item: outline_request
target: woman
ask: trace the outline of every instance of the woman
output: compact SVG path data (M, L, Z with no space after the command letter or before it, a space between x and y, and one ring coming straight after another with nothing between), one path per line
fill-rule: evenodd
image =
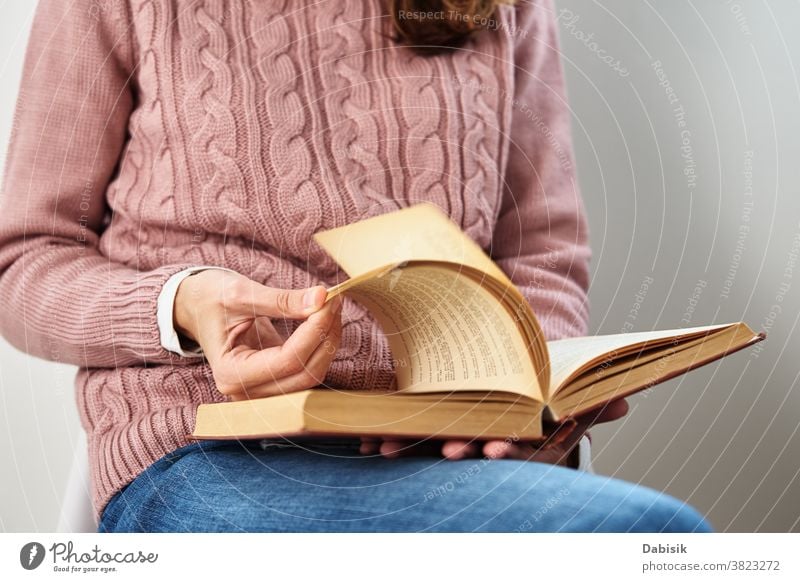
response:
M586 333L589 252L584 215L575 184L552 2L436 1L327 0L302 2L128 0L120 2L40 0L31 34L6 169L0 235L1 332L15 345L30 354L80 366L76 388L81 420L89 439L93 498L100 531L696 531L710 529L698 513L664 494L574 470L576 439L540 452L521 442L445 443L433 451L402 442L290 443L188 443L198 403L266 396L320 384L361 389L392 388L394 376L388 345L371 316L353 302L323 304L327 287L341 275L312 239L313 233L423 201L434 202L489 252L531 302L549 339ZM625 414L624 402L581 426Z

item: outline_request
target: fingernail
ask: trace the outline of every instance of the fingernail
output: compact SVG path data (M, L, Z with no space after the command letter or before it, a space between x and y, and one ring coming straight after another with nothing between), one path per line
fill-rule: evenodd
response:
M315 289L312 288L306 291L303 297L303 308L307 309L315 307L316 303L315 297L316 295Z

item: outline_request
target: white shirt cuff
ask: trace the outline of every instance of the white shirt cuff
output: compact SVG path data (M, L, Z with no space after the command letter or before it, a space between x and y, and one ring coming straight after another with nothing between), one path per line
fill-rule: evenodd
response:
M589 473L594 473L591 460L591 442L588 436L583 435L578 444L578 465L577 469Z
M198 266L185 269L171 276L163 286L157 300L157 324L159 329L160 341L163 348L184 357L203 357L202 351L199 347L193 350L184 350L181 345L179 336L174 327L174 307L177 291L180 284L184 279L193 274L208 269L216 269L234 272L230 269L213 266Z

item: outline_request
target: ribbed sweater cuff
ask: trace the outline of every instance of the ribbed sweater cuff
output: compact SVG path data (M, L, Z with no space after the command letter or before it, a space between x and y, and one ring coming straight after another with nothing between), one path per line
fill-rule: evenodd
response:
M151 271L137 273L133 280L125 278L117 284L112 283L108 290L108 313L96 312L96 318L82 322L84 334L91 336L94 329L100 330L110 322L114 345L134 355L145 363L177 363L184 360L188 363L196 363L196 358L186 358L164 349L161 343L161 334L158 322L158 298L164 285L171 276L192 266L191 264L175 264L157 268Z

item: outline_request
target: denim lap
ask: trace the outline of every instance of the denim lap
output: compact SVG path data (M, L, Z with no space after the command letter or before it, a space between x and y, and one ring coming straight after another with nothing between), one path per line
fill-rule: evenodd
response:
M478 459L450 461L434 457L410 457L394 459L360 456L355 443L286 446L206 441L188 445L160 459L114 496L105 509L98 531L116 532L372 532L460 531L537 532L659 532L710 531L710 526L698 512L674 498L654 490L605 477L536 462Z

